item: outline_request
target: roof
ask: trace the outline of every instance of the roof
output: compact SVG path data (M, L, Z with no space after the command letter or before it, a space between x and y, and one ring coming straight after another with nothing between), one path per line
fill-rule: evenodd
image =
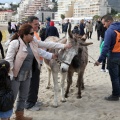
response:
M2 10L4 11L0 11L1 12L15 12L11 10Z

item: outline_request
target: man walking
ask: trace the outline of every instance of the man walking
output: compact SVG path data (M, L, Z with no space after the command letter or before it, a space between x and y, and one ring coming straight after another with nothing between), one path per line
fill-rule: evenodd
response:
M108 52L108 64L109 74L111 79L112 87L112 94L110 96L106 97L105 96L105 100L112 101L117 101L119 100L120 92L120 22L113 22L113 18L109 15L104 15L102 19L102 23L107 29L105 33L104 44L103 49L99 58L95 63L96 66L98 66L105 58Z
M100 34L100 28L102 23L101 22L99 18L98 21L96 23L95 28L95 32L97 29L97 36L98 42L100 40L100 36L101 32Z

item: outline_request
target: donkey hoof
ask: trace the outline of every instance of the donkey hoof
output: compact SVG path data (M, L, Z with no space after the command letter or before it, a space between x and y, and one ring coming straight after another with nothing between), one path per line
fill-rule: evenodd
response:
M65 94L65 98L68 98L68 95Z
M64 100L61 100L62 103L66 102L65 98Z
M57 105L52 105L53 108L57 108L59 106Z
M79 99L83 98L79 95L76 97Z
M50 86L47 86L46 89L50 89Z

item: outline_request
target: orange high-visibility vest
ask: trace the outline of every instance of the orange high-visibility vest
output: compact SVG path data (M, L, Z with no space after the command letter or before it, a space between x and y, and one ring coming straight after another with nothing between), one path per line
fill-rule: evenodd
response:
M35 33L34 31L34 36L38 39L36 40L41 40L41 39L36 31ZM40 57L41 64L43 61L43 57Z
M112 51L113 52L120 52L120 32L119 32L115 30L113 31L115 31L117 35L116 38L116 42Z

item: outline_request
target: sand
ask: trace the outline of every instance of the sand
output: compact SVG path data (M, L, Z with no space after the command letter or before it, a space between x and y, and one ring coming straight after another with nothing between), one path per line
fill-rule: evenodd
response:
M93 60L97 60L99 55L99 41L97 41L96 33L95 30L92 36L92 39L86 40L95 43L92 45L88 46L89 57L89 61L92 62L92 63L88 63L88 64L85 71L84 78L85 86L85 90L82 90L82 97L81 99L77 99L77 87L76 89L77 74L75 73L73 77L73 83L70 89L69 97L67 98L65 103L60 102L61 98L60 91L60 79L59 80L58 78L59 84L59 95L58 93L59 101L59 107L55 108L52 107L53 101L53 93L54 95L53 87L53 83L51 78L51 86L50 90L46 89L48 76L47 78L47 70L46 70L44 65L43 64L40 79L39 96L38 100L42 101L44 103L43 104L40 111L31 111L25 110L25 115L27 115L33 117L33 120L119 120L120 118L120 101L111 102L109 101L104 100L104 97L110 95L112 90L111 88L111 84L109 76L109 74L105 72L100 72L101 66L101 65L97 67L92 64L96 61ZM65 84L65 89L66 87L66 82ZM59 74L59 79L60 77L60 75ZM13 116L11 117L14 117L14 113Z

